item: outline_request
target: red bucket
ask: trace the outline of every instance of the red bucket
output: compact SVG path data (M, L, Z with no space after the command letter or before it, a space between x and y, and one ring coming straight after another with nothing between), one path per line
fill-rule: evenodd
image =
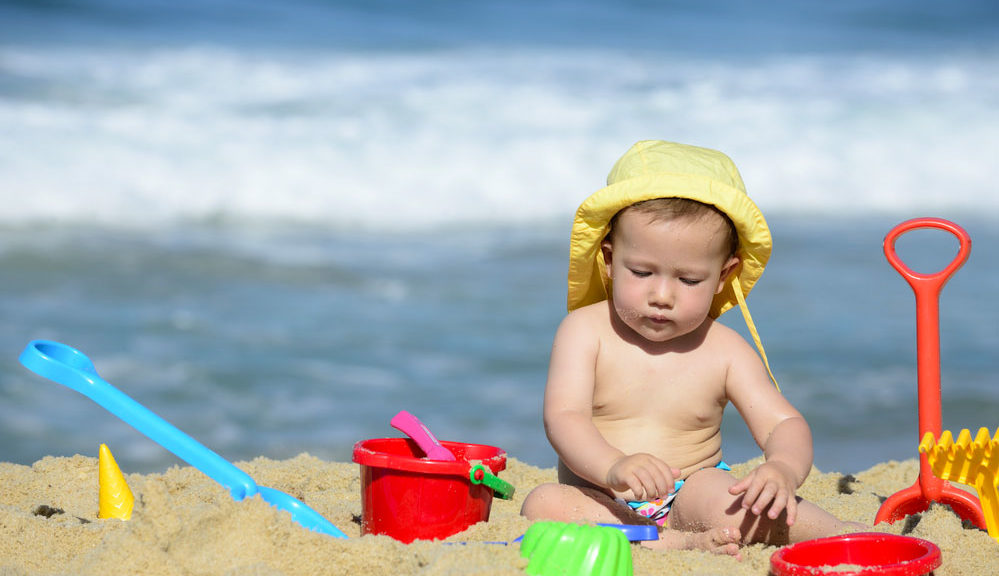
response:
M919 538L883 533L856 533L804 541L780 549L771 556L771 571L777 576L926 576L941 565L941 551L934 543Z
M456 461L435 461L422 458L423 451L409 438L384 438L359 441L353 448L353 461L360 465L362 508L361 534L383 534L405 543L418 539L442 539L462 531L476 523L488 520L493 496L491 489L484 485L472 483L469 476L472 461L483 464L495 475L506 467L506 452L493 446L444 441L440 442L455 455Z

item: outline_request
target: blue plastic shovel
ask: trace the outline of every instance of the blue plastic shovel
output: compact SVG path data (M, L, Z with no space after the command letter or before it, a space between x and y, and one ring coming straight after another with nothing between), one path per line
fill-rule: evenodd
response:
M30 342L18 359L29 370L81 393L228 489L236 502L258 494L267 502L280 510L290 512L293 520L311 530L340 538L346 538L345 534L317 512L299 500L279 490L257 485L249 475L152 412L101 378L91 360L83 353L67 345L52 341L36 340Z

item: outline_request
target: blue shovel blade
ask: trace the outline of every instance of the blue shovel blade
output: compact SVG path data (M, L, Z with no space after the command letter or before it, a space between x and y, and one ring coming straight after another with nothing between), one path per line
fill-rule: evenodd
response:
M313 509L294 497L275 489L264 486L258 486L259 493L265 501L279 509L290 513L293 520L307 529L340 538L347 538L347 536L328 520Z
M34 340L28 344L19 359L27 369L83 394L122 420L228 489L237 502L258 493L267 502L281 510L290 512L294 520L308 529L342 538L347 536L318 513L297 499L278 490L257 485L249 475L152 412L101 378L91 360L83 353L67 345L52 341Z

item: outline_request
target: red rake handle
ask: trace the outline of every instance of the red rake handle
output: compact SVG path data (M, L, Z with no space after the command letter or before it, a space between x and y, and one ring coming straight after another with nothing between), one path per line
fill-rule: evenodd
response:
M953 222L937 218L918 218L901 223L888 233L884 242L884 250L889 263L902 275L915 293L916 306L919 440L929 431L937 438L941 436L942 425L940 369L939 296L946 282L969 258L971 247L971 238L965 230ZM926 454L921 454L919 478L916 484L889 497L879 509L875 522L887 521L892 522L906 515L925 510L931 502L941 502L950 506L963 518L970 519L981 525L984 520L979 504L965 492L951 486L933 474ZM915 272L898 257L895 247L896 240L903 234L912 230L933 228L952 233L960 243L957 255L942 271L928 274Z
M971 238L963 228L949 221L936 218L919 218L900 223L885 238L884 247L887 260L907 281L914 292L916 304L917 357L919 420L919 441L928 432L932 432L936 438L941 434L940 351L939 322L939 296L946 282L966 261L970 254ZM939 272L928 274L913 272L897 255L895 244L899 236L913 229L935 228L949 232L958 238L960 245L958 253L948 266ZM926 474L932 475L927 469ZM926 461L925 455L921 460Z

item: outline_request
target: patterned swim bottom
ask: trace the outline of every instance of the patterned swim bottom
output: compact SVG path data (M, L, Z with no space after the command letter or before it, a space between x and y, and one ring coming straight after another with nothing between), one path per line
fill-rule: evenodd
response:
M652 520L659 526L665 526L672 503L684 482L684 480L676 480L673 492L665 497L649 501L626 501L622 499L617 499L617 501L628 506L637 513ZM731 468L723 461L713 467L730 472Z

